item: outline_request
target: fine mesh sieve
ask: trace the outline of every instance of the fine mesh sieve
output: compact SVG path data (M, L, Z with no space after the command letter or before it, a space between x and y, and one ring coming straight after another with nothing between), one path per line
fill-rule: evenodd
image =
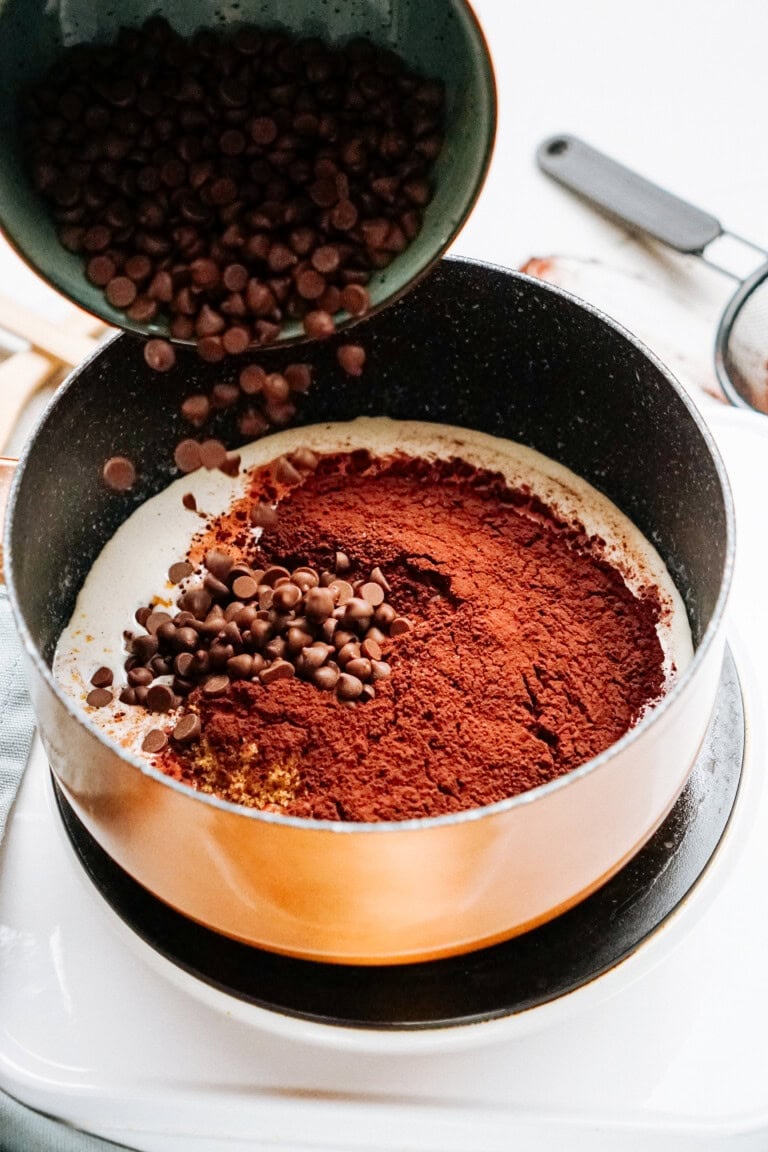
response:
M715 364L718 378L727 398L735 405L749 407L768 415L768 251L723 228L718 220L650 182L575 137L560 134L543 141L537 152L537 162L544 172L621 223L642 232L680 252L696 256L739 283L720 320L715 341ZM723 246L731 264L735 256L743 270L745 255L751 264L747 274L713 258L707 248Z

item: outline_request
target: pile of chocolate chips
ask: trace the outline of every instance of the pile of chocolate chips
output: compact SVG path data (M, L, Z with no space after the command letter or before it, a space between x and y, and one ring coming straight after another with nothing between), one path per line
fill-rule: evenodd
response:
M431 168L442 146L444 99L441 83L412 73L398 56L361 39L339 47L242 24L230 35L203 29L186 41L157 15L137 29L122 29L113 45L78 45L65 53L25 100L22 130L34 185L51 204L62 245L83 256L87 278L132 320L145 325L162 311L175 338L196 341L200 356L212 362L276 340L286 319L300 320L311 339L333 334L335 312L363 315L370 303L365 285L416 237L432 193ZM172 346L152 340L145 349L148 362L161 371L172 365Z
M128 685L120 693L120 702L163 714L177 708L196 686L211 699L225 694L235 680L258 680L266 687L278 680L298 676L322 690L335 692L339 701L364 703L374 698L376 682L390 675L390 664L382 657L389 640L410 630L410 620L399 616L386 598L390 589L382 570L374 568L368 579L351 584L342 577L351 565L346 554L337 553L333 572L300 566L292 571L278 565L255 571L222 549L212 549L205 555L203 581L188 585L195 568L185 560L171 566L168 578L174 583L187 582L177 601L176 615L149 606L140 608L135 617L143 632L125 634L130 654L125 663ZM112 701L110 669L101 668L94 675L87 703L99 708ZM192 711L182 716L171 735L178 742L194 741L201 733L199 718ZM158 753L168 741L160 729L148 732L143 750Z

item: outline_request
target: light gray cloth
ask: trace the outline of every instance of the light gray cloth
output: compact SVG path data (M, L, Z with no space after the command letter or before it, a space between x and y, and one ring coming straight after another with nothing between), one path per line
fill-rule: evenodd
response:
M0 841L4 835L9 815L27 763L34 730L34 717L21 666L21 649L14 627L6 589L0 585ZM26 1107L0 1091L0 1152L96 1152L123 1147L85 1134Z

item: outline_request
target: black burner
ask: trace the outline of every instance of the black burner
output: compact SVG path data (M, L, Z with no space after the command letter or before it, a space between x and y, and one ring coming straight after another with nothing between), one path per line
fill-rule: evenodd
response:
M741 773L744 743L744 709L737 673L729 651L724 663L713 719L687 786L666 821L647 844L615 877L575 908L546 925L507 942L456 958L392 967L329 965L280 956L237 942L195 924L151 895L111 860L88 833L57 788L57 798L66 829L85 870L111 907L139 936L169 960L201 980L237 998L285 1014L346 1027L407 1030L443 1027L482 1021L517 1013L562 996L607 971L631 954L687 896L717 848L734 803Z

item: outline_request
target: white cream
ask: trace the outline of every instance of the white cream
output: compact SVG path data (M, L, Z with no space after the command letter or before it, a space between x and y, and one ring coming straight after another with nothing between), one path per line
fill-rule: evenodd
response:
M658 591L662 609L657 629L665 658L665 690L690 661L694 649L683 602L659 554L638 530L607 498L564 466L520 444L468 430L435 424L362 418L352 422L291 429L253 443L241 450L243 470L260 466L305 445L320 453L367 448L379 456L397 451L425 458L461 457L470 464L502 473L512 487L525 486L565 520L579 522L589 535L599 535L605 542L604 556L620 571L628 587L635 593L652 584ZM199 511L210 517L223 514L245 493L248 481L244 471L236 478L202 470L181 478L137 509L103 548L80 591L72 618L60 637L52 669L61 686L115 742L138 752L145 733L158 725L158 718L139 708L127 708L117 702L97 710L85 704L93 672L102 665L112 669L116 686L124 684L123 630L133 628L133 614L138 607L155 601L159 607L172 605L177 590L166 578L170 565L183 558L205 521L182 506L182 495L192 492Z

